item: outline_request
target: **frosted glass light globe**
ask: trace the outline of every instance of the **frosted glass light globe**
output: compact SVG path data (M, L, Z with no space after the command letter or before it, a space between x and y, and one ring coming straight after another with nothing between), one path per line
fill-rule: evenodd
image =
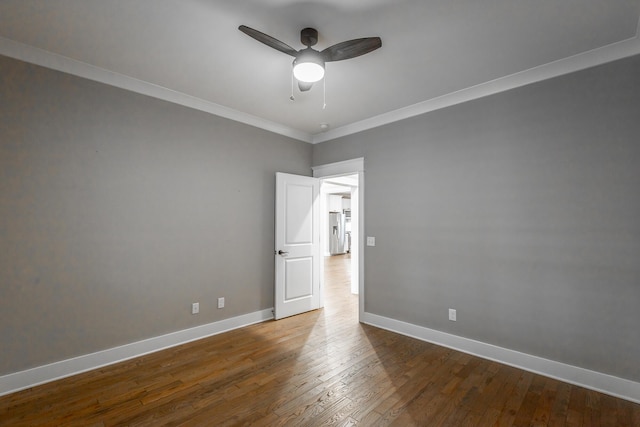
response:
M296 79L303 82L311 83L316 82L322 79L324 75L324 68L318 64L309 62L305 63L297 64L294 68L293 72Z
M302 51L296 58L293 63L293 73L295 78L299 81L307 83L313 83L321 80L324 76L324 60L320 53L310 48L309 48Z

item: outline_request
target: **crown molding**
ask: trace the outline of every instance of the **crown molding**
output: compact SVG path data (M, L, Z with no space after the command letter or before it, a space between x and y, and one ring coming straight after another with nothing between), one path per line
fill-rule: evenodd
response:
M71 58L11 40L0 36L0 54L30 63L66 73L155 98L191 108L285 136L306 142L312 142L311 134L297 130L287 126L245 113L187 94L88 64Z
M319 143L361 132L374 128L458 104L563 75L635 55L640 53L640 21L635 37L631 38L568 57L460 90L417 103L412 105L340 127L321 134L314 134L312 143Z
M199 98L92 65L38 48L0 37L0 54L20 60L81 77L198 110L308 143L314 144L324 142L364 131L458 104L563 75L635 55L640 53L640 20L634 37L509 75L427 100L343 126L321 134L311 134Z

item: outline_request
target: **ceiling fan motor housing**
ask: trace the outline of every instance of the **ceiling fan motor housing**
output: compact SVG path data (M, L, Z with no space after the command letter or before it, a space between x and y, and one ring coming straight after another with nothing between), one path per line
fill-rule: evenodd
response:
M304 28L301 32L301 43L304 45L308 47L314 46L318 41L318 32L316 29L310 28Z

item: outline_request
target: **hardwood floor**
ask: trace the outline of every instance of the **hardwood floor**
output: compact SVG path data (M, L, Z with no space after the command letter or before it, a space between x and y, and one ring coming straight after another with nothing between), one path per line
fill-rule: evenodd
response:
M119 426L123 425L228 426L236 425L269 426L289 425L384 426L494 426L527 425L542 426L640 426L640 406L629 402L455 351L357 323L357 296L349 294L349 255L328 258L326 266L326 308L283 320L265 322L19 392L0 398L0 426Z

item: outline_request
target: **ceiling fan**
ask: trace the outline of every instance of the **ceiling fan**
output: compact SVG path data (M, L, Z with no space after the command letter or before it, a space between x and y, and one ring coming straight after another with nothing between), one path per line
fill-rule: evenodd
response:
M293 73L298 82L299 91L308 91L312 86L314 82L321 80L324 76L324 67L326 62L339 61L354 58L368 53L381 47L382 43L379 37L360 38L339 43L320 51L310 48L318 42L318 31L312 28L304 28L301 32L301 43L307 47L298 51L286 44L268 35L244 25L239 25L239 30L260 42L274 49L294 57L293 66Z

